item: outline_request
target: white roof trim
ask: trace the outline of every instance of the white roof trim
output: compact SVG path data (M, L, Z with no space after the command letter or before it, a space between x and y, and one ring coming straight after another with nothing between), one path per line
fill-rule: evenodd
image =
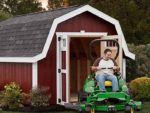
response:
M132 59L135 59L135 55L133 53L129 52L124 36L120 26L119 21L111 17L96 9L88 5L86 5L82 7L68 13L55 19L53 22L52 26L49 32L48 37L47 39L44 47L42 53L34 57L0 57L0 62L29 62L27 63L32 62L30 63L36 62L46 57L48 51L53 37L58 24L63 22L82 13L87 11L105 20L106 21L107 21L114 25L117 31L118 35L121 35L123 39L122 40L122 45L124 52L126 56Z

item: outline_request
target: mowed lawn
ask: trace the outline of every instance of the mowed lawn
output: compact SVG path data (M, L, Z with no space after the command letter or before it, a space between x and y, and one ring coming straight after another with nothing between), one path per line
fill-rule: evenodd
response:
M150 113L150 102L144 102L142 106L142 110L141 111L136 111L134 113ZM74 111L56 112L55 113L79 113ZM0 111L0 113L25 113L25 112L5 112L5 111ZM107 112L96 112L96 113L107 113ZM54 112L47 112L47 113L54 113ZM117 113L124 113L124 112L117 112ZM31 112L28 112L31 113ZM26 113L27 113L27 112ZM43 113L43 112L42 112Z

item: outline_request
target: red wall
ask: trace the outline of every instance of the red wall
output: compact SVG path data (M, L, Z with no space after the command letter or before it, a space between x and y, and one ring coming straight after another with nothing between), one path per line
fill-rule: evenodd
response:
M55 43L56 41L54 37L53 39L52 43L53 42L50 46L50 49L49 50L46 58L38 62L38 85L40 86L44 86L49 87L51 96L50 103L56 103L56 45Z
M62 23L58 25L57 30L57 32L80 32L81 30L85 30L85 32L108 32L109 35L115 35L117 34L115 28L115 26L104 20L99 18L100 17L97 17L94 15L87 12L84 13L79 15L73 18Z
M58 25L56 32L80 32L81 30L85 30L85 32L108 32L109 35L113 35L117 34L115 29L114 25L111 24L87 12L84 13L66 21ZM47 86L50 88L50 92L52 96L50 102L51 103L56 103L56 39L55 41L56 36L56 34L53 38L51 45L46 58L40 61L39 60L38 67L38 84L41 86Z
M19 84L20 84L20 85L23 90L23 91L27 92L30 91L31 87L32 89L32 64L28 64L16 63L0 63L0 90L2 90L4 85L11 82L15 82Z

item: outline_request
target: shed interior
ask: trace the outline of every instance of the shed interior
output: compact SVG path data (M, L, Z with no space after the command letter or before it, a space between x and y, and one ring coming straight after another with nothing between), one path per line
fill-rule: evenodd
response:
M91 61L89 54L89 43L93 40L98 38L81 37L83 38L72 37L70 40L70 102L74 102L77 101L78 97L78 92L82 90L83 88L84 82L87 76L90 72L90 67L93 63L93 61ZM100 42L92 47L92 51L91 53L94 58L95 59L99 57L100 57L100 46L101 48Z

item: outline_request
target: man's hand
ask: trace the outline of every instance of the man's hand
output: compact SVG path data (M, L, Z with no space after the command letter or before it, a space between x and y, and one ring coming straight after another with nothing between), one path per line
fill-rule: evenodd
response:
M115 66L114 65L113 70L117 70L118 68L119 67Z
M119 67L118 66L114 66L113 69L113 70L118 71L119 71Z
M93 71L97 71L97 67L95 66L91 66L91 70Z

